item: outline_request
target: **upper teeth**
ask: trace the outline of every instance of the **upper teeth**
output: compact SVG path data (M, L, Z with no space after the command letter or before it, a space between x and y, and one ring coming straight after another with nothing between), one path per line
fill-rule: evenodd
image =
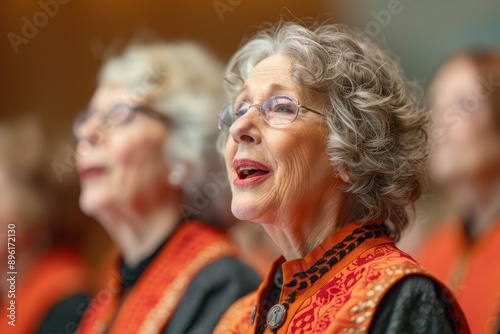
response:
M251 174L249 173L255 169L251 167L242 167L241 166L240 171L244 176L249 176L247 175Z

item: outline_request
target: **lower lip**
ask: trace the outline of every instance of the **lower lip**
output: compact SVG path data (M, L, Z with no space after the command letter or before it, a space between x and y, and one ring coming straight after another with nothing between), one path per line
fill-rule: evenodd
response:
M263 181L265 179L270 175L270 172L269 172L262 175L247 178L243 179L236 178L233 182L234 185L238 187L241 187L253 185Z

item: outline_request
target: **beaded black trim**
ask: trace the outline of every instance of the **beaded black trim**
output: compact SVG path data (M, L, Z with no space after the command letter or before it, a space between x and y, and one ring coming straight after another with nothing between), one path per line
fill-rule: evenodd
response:
M330 249L307 270L303 272L299 272L293 275L296 277L284 285L289 288L296 287L296 289L289 294L283 305L288 311L289 304L294 302L297 292L313 285L325 274L331 270L334 265L342 260L347 255L364 242L369 239L375 239L385 235L386 236L390 235L385 225L386 224L367 224L355 229L351 234L345 237L343 241L337 244Z

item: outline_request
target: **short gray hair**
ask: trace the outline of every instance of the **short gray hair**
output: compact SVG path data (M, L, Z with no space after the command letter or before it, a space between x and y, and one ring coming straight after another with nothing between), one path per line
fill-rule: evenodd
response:
M281 22L262 30L237 51L227 65L225 76L227 93L232 101L257 64L264 59L275 54L283 54L292 58L292 79L310 92L320 96L320 103L327 115L327 123L330 129L327 141L327 152L334 170L345 172L349 180L343 190L352 198L351 219L363 221L378 219L389 223L393 237L397 240L409 223L409 215L414 203L420 196L426 183L428 150L427 127L430 119L428 110L422 108L421 89L405 80L399 65L365 36L343 25L325 24L306 27L293 22Z
M203 194L207 184L212 182L213 176L225 170L216 152L217 124L217 115L224 98L222 82L223 66L215 57L202 47L192 42L184 41L180 42L158 42L150 44L130 44L121 55L112 58L105 63L98 78L99 83L107 82L116 83L129 88L132 98L146 99L156 110L166 115L170 123L170 132L165 145L165 159L170 167L181 164L189 166L188 177L181 186L184 192L184 204L192 208L195 196L204 196L207 204L192 209L198 212L196 216L208 222L219 223L223 216L227 217L226 213L220 212L223 200L228 200L229 187L218 183L217 196L212 189L210 194Z

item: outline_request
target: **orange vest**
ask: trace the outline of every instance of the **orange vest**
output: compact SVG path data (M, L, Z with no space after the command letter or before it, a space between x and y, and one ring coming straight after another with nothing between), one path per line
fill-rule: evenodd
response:
M34 262L29 271L19 273L15 280L15 298L8 298L10 284L6 286L8 291L2 291L0 333L24 334L36 332L50 309L65 298L74 294L87 292L88 270L81 256L71 248L61 247L47 252ZM11 299L15 301L15 327L8 324L10 312L9 308ZM68 328L75 328L77 324L68 324ZM2 277L7 274L3 272Z
M335 233L303 258L287 261L281 257L275 263L271 271L257 291L241 299L228 310L219 323L214 333L219 334L244 334L257 333L262 323L269 325L264 333L271 334L291 333L295 334L318 333L367 333L378 304L390 288L398 281L408 275L416 274L430 276L411 257L396 248L384 225L372 222L363 224L353 222ZM283 284L278 304L272 306L265 303L274 279L274 273L281 264L283 272ZM457 306L458 313L454 315L456 326L456 333L468 333L467 325Z
M197 222L189 222L181 225L141 275L138 281L124 298L120 298L122 284L119 273L115 271L111 273L108 284L97 293L82 320L76 333L83 334L107 333L114 334L162 333L193 278L208 264L222 258L236 253L226 236L221 232L213 228Z
M499 333L500 311L500 220L480 239L471 244L467 240L462 226L458 220L446 224L433 233L420 251L418 258L422 265L429 269L440 279L451 287L466 316L473 333Z

